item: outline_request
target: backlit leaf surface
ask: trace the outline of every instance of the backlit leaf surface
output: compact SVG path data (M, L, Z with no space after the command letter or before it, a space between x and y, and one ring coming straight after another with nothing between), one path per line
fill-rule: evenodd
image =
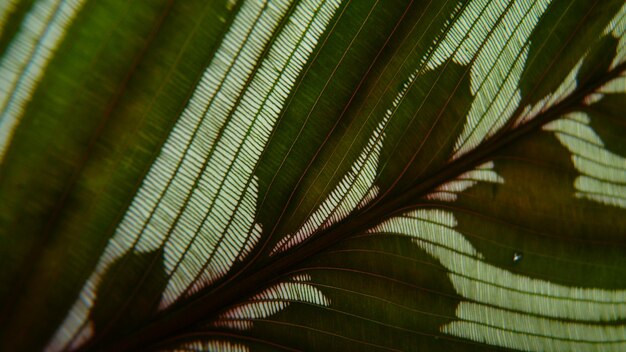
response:
M460 0L438 1L386 0L254 0L179 1L9 0L0 3L0 262L0 350L91 350L238 351L261 350L424 350L623 351L626 346L626 5L617 0Z

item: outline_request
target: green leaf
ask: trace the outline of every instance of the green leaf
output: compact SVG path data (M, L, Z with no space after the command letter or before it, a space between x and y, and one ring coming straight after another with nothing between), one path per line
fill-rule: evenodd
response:
M408 0L252 0L180 1L10 0L0 4L0 266L0 351L164 350L525 350L626 350L626 78L626 6L623 1L493 0L414 1Z

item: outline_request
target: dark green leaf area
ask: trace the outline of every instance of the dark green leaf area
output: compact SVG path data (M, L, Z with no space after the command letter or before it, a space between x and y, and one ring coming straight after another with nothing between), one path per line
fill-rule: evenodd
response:
M521 78L520 87L522 96L527 103L535 103L556 89L588 51L591 45L601 38L604 30L623 4L623 1L587 0L555 0L550 5L531 34L528 58Z
M461 133L464 120L472 103L468 71L468 67L459 65L451 61L447 61L435 70L426 72L417 78L390 121L382 151L381 160L386 162L378 166L382 168L378 183L382 189L387 189L395 185L394 193L399 193L406 187L423 177L444 166L451 156L457 136Z
M26 111L0 170L0 262L4 269L0 274L0 297L10 297L10 303L5 305L6 320L0 321L0 350L14 350L20 345L26 350L40 350L61 323L79 291L94 269L98 260L161 146L184 107L200 76L212 58L234 12L226 9L224 1L87 2L66 34L41 83ZM45 311L47 317L33 319ZM10 230L17 236L4 236Z
M495 159L495 170L504 180L503 184L480 183L460 195L453 208L458 222L458 229L486 259L490 263L498 267L536 278L576 287L599 287L617 289L626 287L626 259L623 254L626 249L626 242L622 235L626 230L626 224L616 219L623 219L623 209L577 198L573 184L579 174L572 164L569 151L561 145L552 132L547 131L529 136L515 145L500 151ZM521 253L524 257L519 261L514 260L515 253Z
M127 332L149 318L157 312L159 300L154 298L164 290L167 283L167 277L163 263L163 248L148 253L130 252L119 258L109 267L96 291L96 300L90 317L93 322L96 336L105 333L115 335Z
M611 35L605 35L593 44L584 60L576 78L578 86L583 86L588 83L601 79L609 70L612 62L616 55L619 40Z
M392 2L360 1L346 2L345 9L340 9L328 37L320 41L319 51L295 88L282 116L278 122L271 140L259 164L257 175L259 179L259 220L269 229L277 223L276 217L285 212L275 232L283 234L296 231L321 202L328 196L350 169L409 76L419 66L425 53L439 34L443 25L460 6L457 1L437 2L421 2L396 0ZM394 137L400 138L399 131L388 124L382 146L392 143ZM458 76L446 74L448 81ZM416 107L421 103L413 101L410 105ZM405 111L410 114L410 107L404 106ZM398 146L399 152L404 150L402 146ZM379 166L385 164L382 157Z
M473 343L452 338L436 333L425 333L415 329L415 326L408 326L409 318L402 325L397 325L397 321L384 319L378 316L383 305L387 304L386 309L391 314L395 314L398 308L390 308L390 303L374 303L369 300L346 293L333 294L337 302L359 299L364 304L370 304L365 308L359 309L357 314L337 309L328 309L300 304L293 304L286 310L269 319L255 322L254 328L248 332L242 332L254 339L266 339L270 341L280 341L281 345L297 350L314 351L411 351L415 350L438 351L472 351L478 347ZM420 321L424 324L433 323L433 319L424 319L422 315L412 312L406 312L405 317L411 316L411 321ZM410 293L417 300L423 297Z
M332 26L316 51L310 64L304 69L278 122L271 140L259 163L257 174L259 178L259 219L264 224L273 224L287 207L288 215L277 232L290 232L300 226L313 209L332 191L334 187L349 170L384 115L384 111L397 93L396 88L414 69L423 55L422 51L415 53L416 47L426 50L439 31L439 27L450 15L454 3L431 4L402 0L384 2L370 1L346 2L345 8L340 9Z
M456 339L440 332L440 327L455 320L455 312L459 299L448 277L447 271L443 266L415 244L408 237L389 233L373 234L361 233L340 242L299 266L292 274L307 274L311 276L311 284L326 296L331 303L329 307L324 307L294 302L288 308L266 319L255 321L252 329L243 333L255 338L279 341L289 347L301 350L373 350L450 350L471 351L477 347L473 343Z
M47 238L40 233L49 231L51 216L58 220L59 203L68 192L68 183L74 180L77 171L84 163L93 137L106 116L107 105L118 92L128 72L128 60L138 55L162 8L162 2L155 2L149 6L136 6L125 4L88 4L86 12L81 12L77 18L74 26L68 33L49 66L50 74L45 75L27 107L22 121L18 126L9 149L0 169L0 193L3 197L0 208L0 228L12 228L21 235L2 238L0 243L9 242L0 246L0 263L6 268L0 276L0 298L4 287L10 287L3 276L12 274L22 257L39 257L27 251L33 246L42 246ZM132 40L122 40L126 31L137 33Z
M607 150L626 158L626 140L623 129L626 125L626 114L623 113L626 111L626 94L606 94L597 102L584 109L590 117L590 125L602 140Z
M348 311L371 310L374 316L384 317L385 320L406 323L406 327L413 326L425 332L435 333L438 325L448 322L447 316L453 316L455 304L457 297L444 269L440 263L414 244L409 237L390 233L361 234L337 244L327 251L317 256L305 266L316 271L315 282L324 282L330 286L353 290L362 294L359 299L354 298L350 301L339 301ZM396 311L386 311L383 306L377 313L372 305L381 305L385 299L395 302ZM433 325L435 321L425 322L424 319L436 319L438 324ZM360 302L361 298L371 300L366 303ZM413 312L407 315L405 308Z
M317 176L319 167L311 167L314 161L320 159L324 162L330 153L319 152L323 149L332 151L340 142L342 135L352 141L357 125L350 122L356 117L345 113L346 106L354 104L358 90L369 81L371 67L382 50L408 5L407 0L395 0L383 5L375 1L368 0L346 3L345 9L340 9L326 36L320 40L321 44L312 56L312 60L303 71L303 75L296 84L283 113L276 126L272 137L259 163L257 174L259 178L259 198L263 200L259 207L259 218L263 224L275 224L296 185L307 190L311 187L309 182ZM309 209L298 209L295 223L300 224ZM325 175L320 178L320 184L313 187L322 187L330 181ZM327 165L333 173L337 164L331 164ZM336 173L341 177L349 167ZM342 148L341 153L347 152L351 148ZM307 201L305 206L316 206Z
M329 308L295 303L270 318L269 322L255 322L251 335L283 341L298 349L307 349L312 346L317 350L349 350L359 346L365 350L392 349L409 350L418 346L428 345L434 336L438 336L438 326L449 322L454 315L454 308L458 302L444 272L423 253L418 250L405 257L390 250L394 242L402 242L406 246L413 247L409 240L390 236L388 246L381 246L374 238L361 238L353 242L340 244L336 248L318 256L295 273L311 274L313 283L331 302ZM298 322L295 326L290 325L289 332L277 330L276 326Z
M88 180L96 182L110 175L112 168L104 162L104 157L90 154L94 139L107 119L111 102L122 93L124 83L132 69L132 60L138 57L164 9L164 1L155 1L148 4L131 4L124 2L88 2L66 33L25 110L0 169L0 266L4 267L0 274L0 298L6 303L2 312L11 324L0 321L0 350L14 350L17 345L33 350L41 348L55 327L51 322L61 321L66 308L56 302L70 300L93 267L80 264L70 265L71 269L62 265L77 257L85 259L84 248L99 249L93 246L93 239L84 228L80 232L63 231L61 236L52 229L70 215L93 209L94 197L101 189L94 187L81 194L74 187L79 171L87 162L103 166L108 170ZM78 242L84 245L74 253L70 248ZM44 319L31 319L43 311L47 312ZM83 217L79 222L84 226L94 226ZM89 258L95 261L100 252L95 250ZM49 245L59 238L63 238L54 249ZM81 269L86 270L84 276L75 275Z

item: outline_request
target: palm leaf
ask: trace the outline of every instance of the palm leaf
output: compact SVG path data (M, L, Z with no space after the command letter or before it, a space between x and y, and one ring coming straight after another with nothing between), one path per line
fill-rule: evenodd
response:
M0 297L0 349L5 350L376 350L622 350L626 348L626 145L624 141L626 102L626 6L619 0L462 0L419 2L408 0L261 0L171 1L8 0L0 4Z

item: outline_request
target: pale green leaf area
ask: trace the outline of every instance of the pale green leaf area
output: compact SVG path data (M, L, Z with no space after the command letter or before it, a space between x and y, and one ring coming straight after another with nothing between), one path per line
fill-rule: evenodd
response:
M620 0L235 0L189 1L3 0L0 5L0 351L416 351L625 351L626 345L626 5Z

